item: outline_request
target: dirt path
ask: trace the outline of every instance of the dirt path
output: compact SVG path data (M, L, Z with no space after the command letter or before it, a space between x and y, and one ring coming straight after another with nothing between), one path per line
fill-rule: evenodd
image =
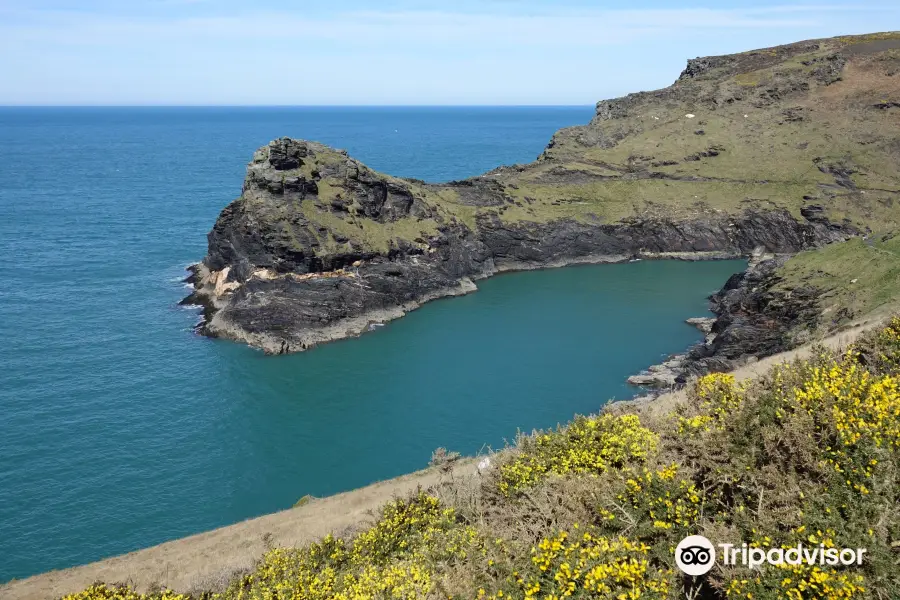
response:
M804 345L789 351L770 356L739 368L731 372L735 377L737 381L741 381L754 378L766 372L774 365L808 357L814 346L820 345L830 349L844 348L862 333L883 324L893 310L884 309L825 338ZM622 406L636 406L642 414L658 416L671 411L676 406L686 399L686 389L666 393L648 401L639 400L632 402L622 403Z
M266 549L266 538L274 546L286 547L299 545L322 537L330 532L339 533L368 521L372 512L394 497L406 495L420 486L426 488L438 482L442 475L435 469L429 469L326 498L316 500L304 506L276 513L83 566L45 573L0 586L0 600L47 600L81 590L96 581L130 583L142 592L155 583L181 592L219 587L230 579L234 572L251 567ZM763 359L734 371L735 378L742 380L758 376L774 364L808 356L813 345L806 345L791 351ZM845 347L861 333L882 323L890 311L884 311L816 343L832 348ZM638 403L639 411L655 416L669 411L686 397L683 390L662 395L651 401ZM454 471L454 477L476 476L477 471L474 458L459 462Z
M142 591L155 584L179 591L217 587L230 580L234 572L251 567L266 549L266 538L275 547L290 547L318 539L331 532L339 533L369 520L371 512L393 498L411 493L420 485L424 488L438 483L442 475L437 469L432 468L326 498L315 500L304 506L287 510L90 564L42 574L0 586L0 600L48 600L84 589L96 581L129 583ZM454 470L454 476L473 476L477 471L474 460L469 459L459 462Z

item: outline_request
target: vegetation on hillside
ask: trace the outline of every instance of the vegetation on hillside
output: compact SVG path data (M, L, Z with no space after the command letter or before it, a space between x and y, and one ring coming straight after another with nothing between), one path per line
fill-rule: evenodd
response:
M462 223L477 232L480 219L518 225L572 219L589 224L621 224L633 219L696 220L719 214L737 215L745 211L786 210L802 223L811 206L819 217L864 230L899 226L893 200L900 188L900 145L895 135L900 114L900 31L815 40L737 54L695 59L671 87L600 102L591 123L558 131L537 162L498 169L462 182L435 184L378 173L334 149L317 145L315 156L279 173L282 186L295 180L316 181L316 192L297 202L267 202L245 196L241 201L269 231L279 232L279 242L292 251L309 251L312 246L319 257L355 252L387 254L399 240L422 245L449 222ZM404 192L421 204L422 212L393 219L375 219L357 200L363 179L373 185L363 195ZM300 226L311 237L292 238L292 231ZM278 190L279 181L266 183Z
M272 549L253 570L234 579L225 590L195 594L195 598L250 599L474 598L747 599L900 598L900 319L896 317L886 327L866 335L841 353L818 349L810 359L776 367L759 379L740 385L728 374L712 374L699 379L683 404L663 418L614 411L575 419L568 427L521 437L516 447L493 456L494 466L479 477L448 478L439 486L387 504L369 527L345 538L330 536L306 547ZM749 544L766 549L795 547L798 543L817 548L866 548L865 560L859 566L795 565L749 567L717 564L705 577L682 576L673 558L679 540L699 533L717 543ZM142 596L125 587L98 584L65 600L183 600L190 596L161 591Z
M721 57L692 60L680 78L668 88L601 102L592 123L559 131L539 162L518 172L503 175L520 195L551 201L540 210L527 207L532 219L543 211L564 210L577 215L594 214L610 222L630 216L657 215L688 217L716 210L732 213L748 208L762 209L783 208L800 218L800 209L811 204L821 206L834 223L846 218L863 228L897 224L892 199L900 187L895 167L900 146L882 127L896 128L900 32L815 40Z
M855 238L842 243L828 245L823 248L802 252L792 258L776 272L780 280L773 290L789 292L802 286L811 286L818 290L817 301L823 314L822 322L826 325L835 325L882 310L900 297L900 236L896 230L886 233L874 234L865 239Z

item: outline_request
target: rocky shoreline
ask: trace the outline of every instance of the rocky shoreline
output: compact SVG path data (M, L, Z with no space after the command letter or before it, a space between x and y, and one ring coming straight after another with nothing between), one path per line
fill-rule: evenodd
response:
M749 284L761 270L783 262L772 255L766 255L760 247L751 256L744 272L731 277L722 289L709 297L711 309L715 316L709 317L694 317L686 319L686 323L695 327L704 334L704 339L684 352L671 355L664 361L628 378L629 384L653 390L657 393L681 387L692 377L712 371L728 371L773 353L754 353L750 347L731 348L731 353L725 357L716 344L717 337L727 330L729 335L734 335L734 330L744 325L727 319L723 301L729 290L738 290L741 297L747 294ZM732 306L741 302L737 295L732 293ZM791 325L787 323L781 323L780 329L786 331ZM716 363L708 360L715 357Z
M692 378L711 372L728 372L767 357L790 350L810 341L821 321L820 291L811 286L796 288L787 291L778 289L777 284L781 281L776 271L792 256L766 253L760 248L751 255L746 271L731 276L721 290L710 296L710 308L715 316L686 319L687 323L695 326L706 335L703 340L683 353L670 356L666 361L628 379L630 384L658 391L680 387Z
M389 183L398 195L412 182L375 174L344 154L317 144L284 138L261 148L251 163L241 199L226 207L209 236L209 252L203 262L192 267L189 279L195 290L183 303L203 305L205 319L199 327L201 334L241 341L271 354L298 352L332 340L360 335L376 324L395 319L433 299L474 292L475 282L503 271L646 259L678 258L689 260L734 258L751 255L756 248L783 254L843 239L857 232L849 226L833 224L822 218L798 220L785 210L746 210L735 216L711 211L686 220L657 217L596 224L560 218L544 222L505 222L492 213L478 216L473 228L413 196L394 201ZM350 174L339 171L343 191L353 191L352 205L359 207L358 226L365 229L362 219L376 220L390 210L398 220L416 212L435 222L434 234L426 238L391 238L385 252L373 252L345 243L346 251L320 256L322 227L315 228L296 206L315 197L308 190L295 196L284 187L287 177L280 168L285 156L302 156L313 173L322 174L337 154ZM264 222L272 215L293 220L296 229L288 232L291 242ZM486 203L496 191L488 186L487 191L470 190L469 203ZM691 356L690 363L713 365L714 357L722 353L718 344L709 356ZM365 184L360 184L362 169L368 174ZM311 238L296 244L300 234ZM336 231L325 231L323 236L337 236Z
M347 338L356 337L390 321L401 317L425 303L439 298L463 295L476 291L477 287L471 279L465 278L460 279L457 286L434 290L420 297L393 306L372 309L357 315L344 318L328 325L312 329L296 337L300 341L291 346L285 338L262 331L252 331L222 318L221 313L223 297L210 290L208 270L201 262L187 268L192 274L184 280L195 285L195 292L182 300L181 304L202 306L203 318L195 328L198 333L212 337L219 337L245 343L272 355L304 351L320 344Z
M251 334L241 328L217 318L222 308L227 306L228 292L235 288L224 287L201 261L186 268L189 274L182 282L195 286L194 292L182 300L179 304L198 306L202 308L202 318L195 328L198 333L212 337L220 337L246 343L269 354L283 354L308 350L320 344L361 335L402 316L432 300L468 294L477 291L476 281L501 273L593 264L612 264L645 260L726 260L743 258L740 254L713 252L673 252L669 253L639 253L631 255L600 255L580 257L572 260L557 260L550 263L519 262L502 264L489 273L470 278L466 277L460 279L457 286L438 289L419 298L391 307L371 310L357 316L347 317L330 326L317 328L301 339L300 347L288 346L284 339L262 333ZM321 278L353 277L343 273L337 275L323 274ZM320 278L315 275L308 280ZM220 273L218 280L224 279Z

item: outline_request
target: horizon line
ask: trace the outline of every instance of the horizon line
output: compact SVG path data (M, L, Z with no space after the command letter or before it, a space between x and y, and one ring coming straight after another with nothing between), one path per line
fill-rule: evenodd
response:
M594 107L596 103L585 104L0 104L0 109L17 108L546 108L573 108Z

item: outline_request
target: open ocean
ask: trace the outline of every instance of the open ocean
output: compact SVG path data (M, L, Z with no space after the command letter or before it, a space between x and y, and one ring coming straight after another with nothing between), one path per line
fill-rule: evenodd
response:
M184 267L204 257L207 234L220 210L240 193L245 167L256 148L282 135L314 139L345 149L375 169L436 182L472 176L500 165L534 160L558 128L588 122L593 107L537 107L533 108L0 108L0 582L104 558L289 507L304 494L327 495L422 468L438 445L470 455L513 438L518 429L546 428L600 408L608 399L634 396L624 378L701 338L683 319L707 314L705 297L743 267L743 262L644 262L508 274L480 283L477 294L434 302L361 338L336 342L296 356L270 357L237 344L198 337L191 331L199 313L176 305L186 293Z

